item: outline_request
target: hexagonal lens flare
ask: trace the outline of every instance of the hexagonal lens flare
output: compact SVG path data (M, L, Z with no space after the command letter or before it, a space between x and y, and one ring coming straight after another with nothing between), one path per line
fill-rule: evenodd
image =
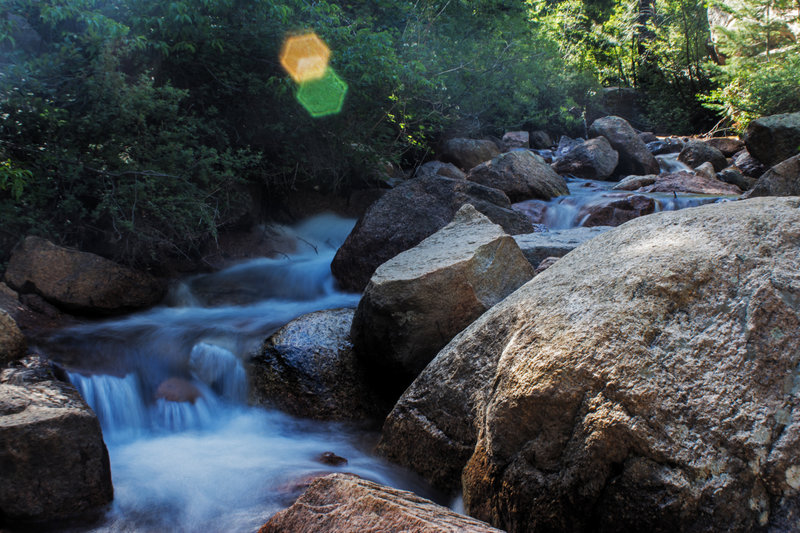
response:
M341 111L348 88L347 84L329 67L321 78L301 83L296 94L296 98L303 107L315 118L339 113Z
M280 63L297 84L319 79L325 77L331 50L314 32L306 34L289 37L284 44L280 56Z

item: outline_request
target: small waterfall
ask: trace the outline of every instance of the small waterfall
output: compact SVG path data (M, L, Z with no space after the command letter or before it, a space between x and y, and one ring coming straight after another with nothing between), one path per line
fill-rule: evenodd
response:
M203 342L195 345L191 351L189 361L191 372L195 378L209 387L217 394L226 400L241 403L246 400L246 376L244 368L238 357L228 350L208 343Z
M141 391L141 386L136 375L132 373L122 377L106 375L93 375L85 376L78 373L68 373L69 378L89 405L96 413L106 436L116 438L131 438L141 435L148 425L148 415Z
M684 172L695 173L692 168L678 160L679 153L671 153L667 154L663 154L655 156L662 174L671 173Z

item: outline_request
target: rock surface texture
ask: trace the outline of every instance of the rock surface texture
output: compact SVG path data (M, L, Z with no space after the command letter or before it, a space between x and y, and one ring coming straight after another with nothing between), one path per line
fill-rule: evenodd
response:
M398 390L396 398L446 343L483 313L533 277L534 270L521 251L515 240L470 205L466 205L458 211L452 222L414 247L398 255L380 266L373 275L360 302L353 321L351 335L357 355L376 373L376 379L385 384L386 390Z
M741 194L741 190L735 185L729 184L717 179L713 179L688 172L675 172L677 173L664 174L657 176L655 183L638 189L638 192L669 192L698 194L721 195L736 195Z
M717 148L703 141L691 140L685 144L678 157L679 161L695 169L704 163L708 162L712 164L715 171L719 171L728 166L727 160L722 152Z
M800 147L800 112L795 112L762 117L751 122L748 127L745 138L747 149L750 154L768 167L774 166L791 157L798 155L798 147Z
M466 179L466 174L460 169L451 163L446 163L436 160L427 162L419 167L415 173L415 177L434 176L444 177L454 179Z
M61 309L82 313L105 314L150 306L159 302L165 293L164 286L150 276L133 270L96 255L58 246L39 237L28 237L14 249L5 274L7 285L21 293L35 292Z
M362 292L377 267L397 254L414 246L449 223L460 207L469 203L511 235L534 232L533 225L524 214L512 210L507 196L500 191L468 181L429 176L409 180L388 192L372 206L358 222L337 253L331 265L332 272L344 289Z
M446 346L404 394L385 423L380 449L395 460L413 468L441 486L458 486L461 470L467 512L509 531L787 531L800 529L800 334L800 198L758 198L645 216L589 241L559 261L481 317Z
M607 116L598 119L593 122L589 130L590 136L595 137L601 136L606 138L610 144L619 154L619 161L614 174L618 176L659 174L659 166L657 161L631 125L624 119L617 116Z
M0 520L25 521L56 520L88 512L111 501L113 494L108 456L97 417L85 403L73 386L55 378L49 364L37 357L30 357L0 372L0 484Z
M355 357L350 339L350 332L354 309L335 309L315 312L300 317L290 322L266 340L259 352L251 359L249 367L250 397L252 403L274 406L295 416L326 420L362 420L383 415L389 409L381 408L369 388L365 374Z
M796 196L800 195L800 154L784 161L771 168L758 179L752 189L748 192L748 196Z
M568 195L569 191L565 179L560 176L540 157L529 151L513 151L498 156L471 169L467 175L468 180L503 191L512 202L516 202L534 198L548 200L557 196Z
M488 140L461 138L452 138L445 142L440 158L442 161L452 163L465 171L467 171L483 162L490 160L501 153L498 147L493 141Z
M605 137L596 137L576 146L552 163L552 167L558 174L570 174L580 178L589 179L598 179L602 180L611 176L616 168L619 160L619 154L611 146Z
M447 508L409 492L387 487L349 474L333 474L315 480L299 500L289 508L276 514L260 529L258 533L384 533L388 532L475 533L500 533L500 531L483 522L454 512Z
M5 311L0 308L0 368L11 361L21 358L26 354L27 346L25 338L12 317Z
M513 236L515 240L526 258L535 269L541 262L549 257L562 257L584 242L610 229L610 227L600 226L596 227L581 227Z

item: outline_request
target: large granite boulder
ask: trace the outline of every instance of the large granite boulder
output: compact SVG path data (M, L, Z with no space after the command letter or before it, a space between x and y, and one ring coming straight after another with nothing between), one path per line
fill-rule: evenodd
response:
M749 153L769 168L798 154L798 149L800 145L800 112L767 116L754 120L749 125L745 137L745 142Z
M720 195L720 196L741 194L741 190L735 185L689 172L677 172L675 173L663 174L658 176L654 184L645 186L639 189L638 192L655 192L678 193Z
M568 195L569 191L565 179L560 176L540 157L528 150L504 153L475 167L468 172L467 179L485 186L501 190L514 202L535 198L547 200L557 196Z
M465 180L456 180L438 176L427 176L406 181L388 192L370 208L358 222L337 253L331 265L331 271L344 289L354 291L362 291L378 266L399 253L412 247L450 222L459 208L468 203L504 229L509 235L534 232L532 224L525 215L513 210L507 196L498 190Z
M601 136L606 138L619 155L619 161L614 174L617 176L659 174L659 166L657 161L631 125L623 118L616 116L607 116L598 119L593 122L589 130L590 136L595 137Z
M484 522L456 513L447 508L409 492L392 488L348 474L332 474L315 480L297 502L287 509L276 514L260 529L258 533L383 533L387 532L476 533L502 533Z
M796 196L800 195L800 154L782 162L772 167L758 179L752 189L747 193L748 197L757 196Z
M395 399L443 347L458 333L488 309L533 277L534 269L524 256L513 238L470 205L465 205L456 214L452 222L414 247L396 256L377 268L364 293L353 320L351 335L357 355L372 369L377 386Z
M598 226L594 227L581 227L513 236L523 254L534 268L538 268L541 262L550 257L562 257L584 242L610 229L610 226Z
M414 469L441 486L458 487L462 479L467 512L509 531L782 531L796 529L800 508L800 417L797 370L800 350L800 197L751 199L662 213L640 218L586 242L483 315L445 347L400 399L385 423L380 449L391 458Z
M495 157L501 153L495 142L488 140L461 138L453 138L445 141L440 157L441 161L452 163L465 171L467 171L476 166Z
M74 249L57 246L47 240L36 237L27 237L13 250L5 275L6 283L20 293L36 293L59 308L69 311L92 314L107 314L151 306L159 302L165 293L165 287L151 276L131 269L99 256Z
M683 163L694 169L706 162L712 163L715 171L719 171L728 166L727 160L722 152L717 148L703 141L691 140L685 144L678 157L678 161Z
M27 345L25 338L17 325L16 321L4 310L0 309L0 368L12 361L20 358L26 355Z
M86 404L73 386L56 378L47 362L37 357L30 357L0 372L0 487L0 520L17 521L45 521L58 520L90 512L110 502L113 496L109 460L98 420L94 413Z
M619 161L619 153L613 149L605 137L596 137L574 147L559 157L553 162L552 167L558 174L568 174L587 179L606 179L612 175Z
M719 150L726 157L730 157L742 150L745 146L744 141L735 137L715 137L704 140L705 143Z
M290 322L268 338L258 352L252 357L248 366L251 403L275 407L296 416L326 420L363 420L385 415L387 408L380 405L370 388L364 371L356 359L350 339L350 332L354 309L335 309L315 312L300 317Z

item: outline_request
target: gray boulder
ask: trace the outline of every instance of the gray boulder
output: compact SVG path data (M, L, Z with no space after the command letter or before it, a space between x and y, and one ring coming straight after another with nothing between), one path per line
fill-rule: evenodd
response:
M550 135L546 132L541 130L537 130L530 133L529 143L531 148L538 149L549 149L555 144L552 139Z
M86 404L73 386L55 378L49 364L38 357L30 357L0 372L0 487L0 516L10 521L38 521L59 520L93 511L112 501L113 493L108 456L97 417Z
M399 394L422 370L446 343L484 312L533 277L534 270L521 251L513 238L470 205L465 205L456 214L452 222L414 247L396 256L377 268L364 293L353 320L351 335L356 352L380 382L378 387Z
M463 487L467 512L509 531L743 531L792 529L800 512L800 414L796 408L800 317L800 197L754 199L661 213L638 219L587 242L488 311L444 348L403 395L385 422L380 450L442 486Z
M339 249L331 265L332 272L344 290L362 291L377 267L399 253L414 246L449 223L459 208L468 202L509 234L533 233L533 225L525 215L513 210L507 196L500 191L470 181L428 176L406 181L388 192L367 210Z
M511 132L507 132L503 135L501 143L503 151L509 151L515 149L526 149L530 148L530 134L526 131L513 131Z
M625 119L617 116L607 116L598 119L593 122L589 130L590 136L595 137L601 136L606 138L619 155L619 161L614 174L618 176L655 174L659 173L658 162L633 128Z
M716 195L736 195L741 194L741 190L734 185L716 179L712 179L692 173L686 172L677 172L668 174L659 175L655 183L638 189L638 192L656 192L679 193L701 194Z
M710 162L713 166L715 171L719 171L728 166L727 160L721 151L713 146L705 142L695 140L691 140L685 144L678 157L678 161L683 163L694 169L706 162Z
M745 148L733 156L733 164L746 176L756 179L762 175L767 169L761 162L755 159Z
M568 174L587 179L606 179L612 175L619 161L619 155L608 142L605 137L596 137L576 146L554 161L552 167L558 174Z
M652 185L657 181L658 177L657 175L636 176L632 175L624 178L611 188L615 190L634 191L646 186Z
M726 157L730 157L742 150L745 145L741 139L734 137L715 137L707 139L703 142L719 150Z
M548 200L554 197L570 194L565 179L560 176L540 157L529 151L514 151L502 154L491 160L483 163L470 170L467 175L468 180L503 191L513 203L534 198Z
M795 196L800 195L800 154L782 162L772 167L758 179L753 187L747 194L748 197L765 196Z
M722 181L736 186L743 191L746 191L752 188L756 184L756 179L750 177L745 175L735 166L730 166L717 173L716 178Z
M749 125L745 137L745 142L749 153L765 165L771 167L798 154L798 147L800 147L800 112L766 116L753 121Z
M460 169L451 163L446 163L436 160L427 162L419 167L415 173L415 177L434 176L444 177L454 179L466 179L466 174Z
M445 162L449 162L466 171L478 165L495 157L501 153L498 147L493 141L489 140L458 138L453 138L446 141L440 155L440 159Z
M594 227L581 227L513 236L515 240L526 258L534 268L538 268L542 261L550 257L562 257L584 242L597 236L612 228L609 226L598 226Z

